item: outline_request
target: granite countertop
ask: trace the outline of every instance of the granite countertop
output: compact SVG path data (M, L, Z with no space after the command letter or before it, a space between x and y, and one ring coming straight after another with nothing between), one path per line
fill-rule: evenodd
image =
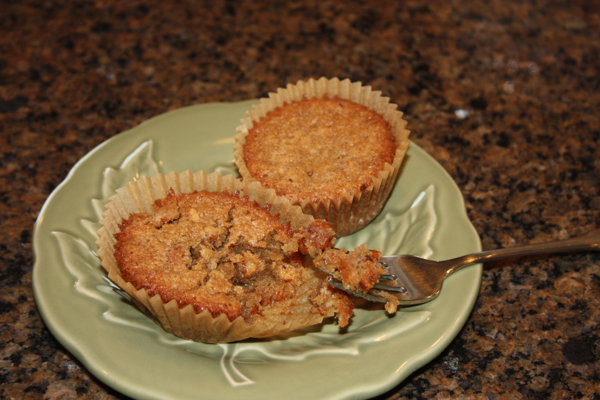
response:
M32 0L2 2L0 14L0 211L0 399L121 399L126 398L91 375L50 333L39 314L32 292L32 231L44 201L80 158L105 140L156 115L185 106L210 102L232 102L260 97L277 88L304 78L339 77L363 82L389 96L405 114L412 140L442 164L461 189L469 216L486 249L572 237L600 227L600 3L596 1L440 1L264 1L166 2L153 0L125 2L107 0L47 2ZM504 261L485 265L478 299L463 329L444 352L379 399L444 398L486 399L593 399L600 394L600 254L588 253Z

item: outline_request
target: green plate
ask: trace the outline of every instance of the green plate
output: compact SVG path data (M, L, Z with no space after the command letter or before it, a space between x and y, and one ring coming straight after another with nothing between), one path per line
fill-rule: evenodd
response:
M481 266L476 265L458 272L447 280L440 296L429 304L405 308L390 317L378 304L361 303L348 329L340 330L333 320L305 330L267 339L216 345L190 342L168 334L117 294L106 280L95 252L99 217L108 198L127 181L158 172L201 170L236 174L232 148L236 127L255 101L237 103L216 103L186 107L154 118L103 143L78 162L63 183L50 195L37 220L33 240L35 259L33 283L36 302L47 325L58 340L93 374L108 385L129 396L142 399L222 399L237 396L246 399L359 399L372 397L391 389L417 369L435 358L456 336L472 310L480 286ZM409 253L436 259L445 259L481 249L479 238L467 217L461 193L443 167L412 142L398 182L382 213L365 229L338 241L340 247L366 243L372 248L379 248L386 254Z

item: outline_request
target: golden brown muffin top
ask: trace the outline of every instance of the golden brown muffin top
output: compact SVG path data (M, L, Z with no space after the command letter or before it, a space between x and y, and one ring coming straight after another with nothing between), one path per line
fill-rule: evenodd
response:
M231 322L241 315L248 324L261 317L262 309L276 302L294 299L297 288L314 275L314 271L309 272L304 264L304 254L316 254L332 245L334 232L328 223L317 220L307 227L292 232L289 223L280 224L277 216L270 213L268 207L263 207L245 197L226 193L197 192L186 194L175 194L171 189L166 198L155 201L154 212L134 214L121 224L121 232L116 234L115 256L123 278L139 290L144 288L150 297L158 294L165 303L175 299L180 308L191 304L197 313L207 310L215 317L225 313ZM311 301L316 312L327 313L330 306L336 307L341 324L347 322L352 313L352 301L343 293L335 292L323 281L322 286L314 289Z
M297 195L301 203L305 198L315 202L321 197L330 198L340 198L345 194L361 191L370 186L386 163L392 164L397 146L389 124L380 114L362 105L344 99L323 97L307 99L285 104L268 113L249 130L244 147L244 160L251 175L265 186L276 190L277 194L292 198Z

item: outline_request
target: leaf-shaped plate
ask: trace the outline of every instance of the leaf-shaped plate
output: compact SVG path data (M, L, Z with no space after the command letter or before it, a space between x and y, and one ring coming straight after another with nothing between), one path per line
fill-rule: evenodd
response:
M78 162L63 183L52 193L40 213L34 232L34 293L42 316L55 337L96 376L107 384L134 398L163 399L218 399L240 397L247 399L306 398L333 399L368 398L389 390L440 353L457 334L471 311L479 289L481 266L474 266L456 273L448 279L440 296L428 304L403 309L390 318L379 305L365 303L359 307L349 329L341 331L332 321L300 331L272 338L231 344L211 345L186 341L166 333L119 295L106 280L95 253L95 235L102 206L115 189L129 180L159 172L199 170L235 173L232 147L235 128L255 101L231 104L207 104L183 108L154 118L103 143ZM460 192L447 173L418 146L411 144L398 182L382 213L365 229L339 241L338 245L349 247L364 242L387 253L404 252L439 259L449 258L480 249L478 236L468 220Z

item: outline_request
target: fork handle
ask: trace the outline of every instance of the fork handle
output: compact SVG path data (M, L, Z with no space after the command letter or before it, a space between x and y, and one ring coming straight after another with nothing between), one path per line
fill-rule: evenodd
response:
M492 261L508 258L542 254L558 253L563 252L592 250L593 251L600 251L600 229L596 229L582 236L563 240L549 242L532 244L523 246L491 250L475 253L463 256L450 260L440 262L440 264L448 263L454 265L446 271L449 274L461 269L466 266L476 263Z

